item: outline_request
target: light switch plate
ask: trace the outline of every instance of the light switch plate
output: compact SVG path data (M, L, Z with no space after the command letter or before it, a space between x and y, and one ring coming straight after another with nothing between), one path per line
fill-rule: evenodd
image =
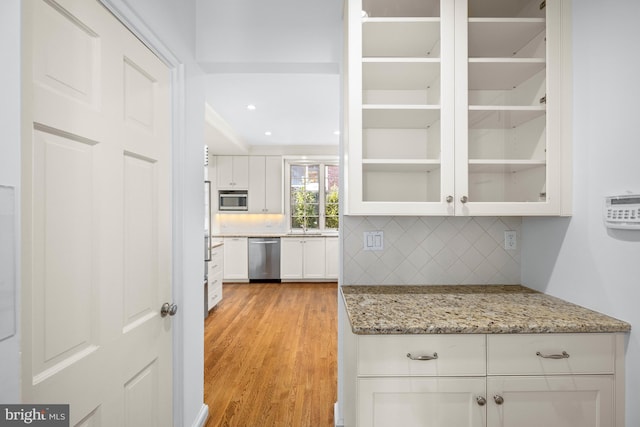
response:
M384 238L383 231L367 231L363 233L364 235L364 251L382 251L384 247Z

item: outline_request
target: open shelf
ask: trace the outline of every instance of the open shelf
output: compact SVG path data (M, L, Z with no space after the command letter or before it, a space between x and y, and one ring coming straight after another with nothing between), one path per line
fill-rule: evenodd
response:
M489 17L498 18L502 17L506 18L510 17L531 18L541 18L545 16L545 10L540 8L541 0L469 0L468 5L468 16L473 18L478 17Z
M500 106L469 106L469 129L506 129L518 127L539 117L543 117L546 113L544 106L536 107L522 107Z
M538 203L546 201L546 165L542 164L521 165L493 165L469 165L469 202L525 202Z
M363 164L363 201L392 202L438 202L440 198L440 189L441 181L439 164L416 164L410 165L402 163L385 165L381 164Z
M392 1L386 0L363 0L362 9L366 11L369 17L436 17L440 16L440 0L424 0L420 1L410 0L396 0Z
M387 89L406 90L425 89L439 80L440 76L440 62L438 59L412 60L401 61L399 60L365 59L362 64L363 76L363 89Z
M468 50L470 58L485 57L519 57L525 50L532 57L545 58L544 39L546 24L544 18L501 18L497 19L487 18L473 18L469 20L468 35Z
M528 169L541 167L547 164L544 160L511 160L481 159L469 159L469 174L478 173L491 173L508 174L520 172Z
M410 159L363 159L363 168L370 172L397 172L401 171L410 172L431 172L440 168L440 161L426 159L422 160Z
M362 57L396 57L435 58L440 57L440 18L371 18L364 21L362 29L363 46Z
M370 162L379 159L387 163L391 163L396 160L411 159L415 162L427 160L437 162L440 157L440 149L441 139L439 122L435 122L429 129L363 129L363 133L362 158Z
M545 59L541 58L469 58L469 90L504 90L511 89L526 81L538 73L546 68Z
M440 120L440 111L439 106L417 105L390 106L384 105L363 105L362 116L363 129L375 128L390 129L390 128L409 129L426 129L432 126L436 122Z

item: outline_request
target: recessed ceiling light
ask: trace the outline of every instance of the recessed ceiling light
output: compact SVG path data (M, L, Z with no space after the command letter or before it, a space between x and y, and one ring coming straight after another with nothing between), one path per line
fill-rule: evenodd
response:
M252 111L256 109L256 106L253 104L249 104L248 106L247 104L247 109Z
M271 136L272 134L272 132L270 131L265 131L265 135L267 136Z

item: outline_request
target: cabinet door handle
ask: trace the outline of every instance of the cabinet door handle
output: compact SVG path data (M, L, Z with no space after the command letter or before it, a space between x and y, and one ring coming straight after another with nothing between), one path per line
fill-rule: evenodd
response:
M560 354L543 354L540 352L536 352L536 356L547 359L566 359L570 357L570 355L565 351L564 351Z
M504 402L504 401L503 397L499 395L495 395L494 398L495 403L498 405L502 405Z
M480 396L479 395L476 399L478 405L480 406L484 406L486 403L486 399L484 397Z
M467 203L468 199L468 197L466 196L462 196L460 200L463 204L466 203Z
M407 353L407 358L417 361L425 361L438 359L438 355L434 351L433 355L428 355L412 356L411 353Z
M450 195L446 197L446 201L447 203L451 203L453 200L453 196Z

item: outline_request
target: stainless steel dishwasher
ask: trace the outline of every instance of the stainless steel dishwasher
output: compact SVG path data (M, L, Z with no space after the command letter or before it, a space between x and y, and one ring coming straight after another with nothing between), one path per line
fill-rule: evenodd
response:
M249 281L280 281L280 237L258 238L249 237L248 242Z

